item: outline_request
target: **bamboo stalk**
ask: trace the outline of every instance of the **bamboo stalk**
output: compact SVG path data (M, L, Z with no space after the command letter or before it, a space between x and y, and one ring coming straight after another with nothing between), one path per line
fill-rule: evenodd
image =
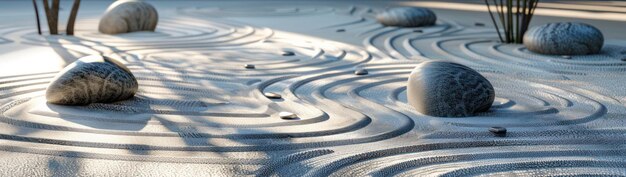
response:
M36 1L37 0L32 0L34 8L36 19L37 27L39 36L40 35L42 34L41 29L39 15L38 7Z
M74 26L76 18L80 4L80 0L74 0L74 3L72 7L68 22L66 29L66 34L69 35L73 35L74 33Z

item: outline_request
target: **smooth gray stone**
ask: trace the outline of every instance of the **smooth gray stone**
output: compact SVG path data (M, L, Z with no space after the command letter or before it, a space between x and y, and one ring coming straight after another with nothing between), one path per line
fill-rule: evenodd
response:
M158 14L155 8L147 2L136 0L121 0L113 3L106 11L99 23L99 32L107 34L115 34L132 32L137 31L154 31L157 25L158 19Z
M410 104L419 112L426 115L440 117L460 117L471 116L478 112L487 111L491 106L495 98L495 92L493 87L489 81L480 74L472 69L463 65L449 62L437 61L432 61L419 64L411 73L407 85L407 98Z
M425 8L415 7L398 7L394 8L388 9L385 12L379 13L376 17L379 23L388 26L409 27L413 27L430 26L434 25L437 19L435 13L429 9Z
M604 37L600 30L590 25L581 23L567 22L560 23L550 23L543 25L534 27L530 29L525 33L523 41L524 44L530 51L542 54L555 55L579 55L596 54L600 52L604 42Z
M136 79L129 69L119 62L107 57L96 55L92 55L81 58L73 63L64 68L61 72L57 74L48 87L46 91L46 98L48 103L67 105L84 105L92 103L108 103L132 98L138 89L138 83Z

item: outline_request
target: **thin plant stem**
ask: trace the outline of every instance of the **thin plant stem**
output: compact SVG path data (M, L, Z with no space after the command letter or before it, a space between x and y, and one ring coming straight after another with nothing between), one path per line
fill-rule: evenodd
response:
M489 14L494 25L496 29L496 31L501 42L502 41L503 41L502 35L500 34L500 30L491 10L491 7L488 1L489 0L485 0L485 2L488 8Z
M508 43L523 43L523 36L528 29L534 13L538 4L539 0L492 0L491 4L489 0L485 0L486 5L491 19L498 34L499 39L503 42ZM495 11L492 11L492 6L494 7ZM499 28L501 24L502 29Z
M40 21L39 16L38 6L37 5L36 0L32 0L34 8L36 19L37 27L39 36L40 35L42 34L41 29Z
M80 0L74 0L74 3L72 7L68 22L66 29L66 34L69 35L73 35L74 33L74 26L76 18L80 4Z

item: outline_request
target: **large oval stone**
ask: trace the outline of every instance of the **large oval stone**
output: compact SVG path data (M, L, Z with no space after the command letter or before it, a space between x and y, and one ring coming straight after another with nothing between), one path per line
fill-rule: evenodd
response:
M383 12L378 14L376 17L379 23L388 26L411 27L431 26L435 24L437 18L436 17L435 13L430 10L431 9L416 7L399 7L395 8L388 9Z
M555 55L577 55L596 54L600 52L604 42L604 37L600 30L588 24L569 22L565 22L561 23L551 23L531 28L525 33L523 43L530 51L542 54Z
M128 68L118 61L104 56L93 55L81 58L63 69L52 81L46 91L46 98L49 103L68 105L84 105L92 103L105 103L123 100L133 97L138 88L138 82Z
M449 62L435 61L420 63L411 73L407 85L407 98L410 104L419 112L426 115L440 117L456 117L471 116L478 112L487 111L491 106L495 98L495 93L493 87L489 81L476 71L464 65Z
M101 19L99 25L99 32L107 34L112 34L125 33L137 31L154 31L157 25L158 19L158 15L156 9L151 5L146 2L135 0L119 0L110 5Z

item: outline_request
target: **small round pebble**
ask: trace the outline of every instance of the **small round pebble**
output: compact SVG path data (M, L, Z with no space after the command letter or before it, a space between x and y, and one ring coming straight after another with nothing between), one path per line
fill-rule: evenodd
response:
M507 133L507 129L503 127L492 127L488 129L490 130L489 131L495 134L500 134L498 135L505 134Z
M369 72L365 69L359 69L355 70L354 74L357 75L367 75L368 73Z
M246 64L243 66L247 69L254 69L255 67L255 65L251 64Z
M291 56L295 55L295 53L290 51L284 51L282 55L283 56Z
M343 29L337 29L336 32L345 32L347 30Z
M477 26L482 27L486 25L484 23L480 23L478 22L473 25Z
M561 57L565 59L571 59L572 57L568 55L562 55Z
M271 92L267 92L263 94L265 95L264 96L268 97L266 98L275 99L279 99L283 97L279 94Z
M290 112L280 112L279 115L280 118L285 119L295 119L299 117L295 114Z

